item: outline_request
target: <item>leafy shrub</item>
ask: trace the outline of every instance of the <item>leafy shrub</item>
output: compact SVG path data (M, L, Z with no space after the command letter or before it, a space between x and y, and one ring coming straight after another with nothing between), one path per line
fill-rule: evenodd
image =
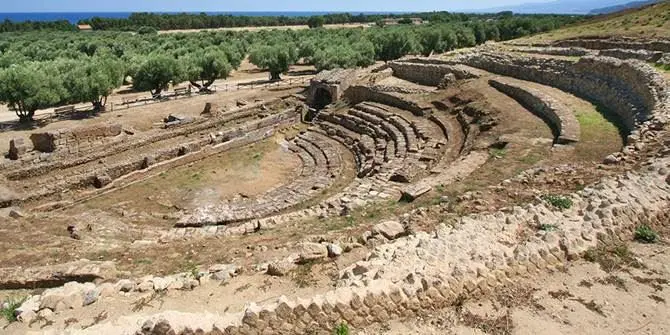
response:
M4 318L9 322L13 322L17 321L16 310L26 301L27 297L21 298L11 298L5 302L7 304L6 308L0 309L0 315Z
M573 203L571 199L567 197L558 195L543 195L542 199L553 206L560 209L568 209L572 207Z
M336 335L349 335L350 333L350 331L348 326L346 323L342 322L335 328L334 333Z
M636 241L638 241L644 243L653 243L657 242L658 238L658 234L650 227L647 225L641 225L636 228L634 237Z
M156 34L158 33L156 29L152 27L146 26L141 26L137 31L138 34L143 35L149 35Z

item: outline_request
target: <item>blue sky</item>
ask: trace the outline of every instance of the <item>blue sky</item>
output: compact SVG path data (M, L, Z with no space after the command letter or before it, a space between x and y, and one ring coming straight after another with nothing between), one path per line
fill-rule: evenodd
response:
M0 0L0 12L80 12L113 11L125 12L130 11L380 11L424 11L485 8L519 4L527 2L547 2L548 0L438 0L196 0L113 0L102 1L82 0Z

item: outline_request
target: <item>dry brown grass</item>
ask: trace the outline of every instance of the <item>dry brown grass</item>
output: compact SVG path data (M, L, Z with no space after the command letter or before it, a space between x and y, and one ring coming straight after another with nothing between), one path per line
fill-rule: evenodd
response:
M670 3L666 1L661 3L639 9L634 9L608 15L596 17L589 21L560 29L547 33L520 39L519 41L529 42L550 41L583 36L622 36L644 38L670 38Z

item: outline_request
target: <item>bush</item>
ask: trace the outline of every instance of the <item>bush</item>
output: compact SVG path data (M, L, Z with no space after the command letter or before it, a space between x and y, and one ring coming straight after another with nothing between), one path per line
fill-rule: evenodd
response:
M335 328L334 333L336 335L349 335L350 333L350 331L348 325L345 323L341 323Z
M5 302L8 307L0 309L0 315L4 318L9 322L13 322L17 321L16 310L26 301L27 297L21 298L9 298L9 300Z
M571 199L567 197L558 195L546 195L542 197L543 200L550 204L554 207L561 209L568 209L572 207L573 203Z
M137 31L138 34L142 35L146 35L157 34L158 32L155 28L147 26L141 26Z
M653 243L657 242L659 237L657 233L650 227L647 225L641 225L636 228L634 237L636 241L638 241L644 243Z

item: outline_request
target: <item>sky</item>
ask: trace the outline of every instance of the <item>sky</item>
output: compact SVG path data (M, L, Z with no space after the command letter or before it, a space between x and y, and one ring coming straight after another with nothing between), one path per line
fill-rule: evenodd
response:
M145 11L163 11L167 12L178 11L307 11L371 11L375 12L452 10L463 9L475 9L515 5L528 2L547 2L551 0L404 0L200 0L196 1L182 0L109 0L105 1L73 0L0 0L0 12L88 12L111 11L122 12Z

